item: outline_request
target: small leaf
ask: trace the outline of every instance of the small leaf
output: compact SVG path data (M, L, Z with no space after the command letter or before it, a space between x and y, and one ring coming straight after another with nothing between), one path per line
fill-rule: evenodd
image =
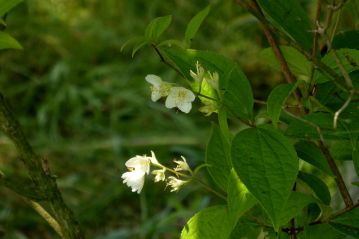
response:
M239 218L248 210L254 206L257 202L257 201L253 196L248 190L244 184L242 183L234 169L232 169L229 176L227 193L228 191L228 200L227 198L228 210L230 216L233 220L234 224L236 224Z
M285 103L287 99L293 91L295 89L295 85L291 84L283 84L276 86L271 92L268 98L267 105L267 110L269 117L271 117L273 125L276 127L279 121L280 116L282 109L283 104Z
M193 39L202 23L208 14L210 10L210 5L209 5L201 11L192 18L187 26L185 34L185 38L184 38L186 42L190 42Z
M148 44L148 41L146 39L142 38L138 40L132 51L132 55L131 53L132 58L134 57L137 52L138 51L142 48L147 44Z
M308 141L300 140L302 141L298 141L295 145L295 148L299 157L300 158L321 170L327 174L331 176L333 175L326 160L324 156L320 150L314 143Z
M354 208L354 209L339 216L330 221L330 225L331 225L338 230L345 234L350 235L358 239L359 235L359 208Z
M145 38L149 41L156 41L169 26L172 20L172 16L170 15L166 15L168 16L159 17L154 19L150 22L146 28L145 33Z
M213 206L205 209L194 215L187 223L184 227L181 233L181 239L228 239L231 232L234 227L230 221L228 214L227 207L223 205L219 205L217 206Z
M328 188L326 184L320 179L314 175L303 172L299 172L299 173L298 177L304 182L313 190L316 195L324 204L329 205L331 201L331 196Z
M19 42L7 33L2 31L0 31L0 49L22 49L22 47Z
M355 49L359 50L359 41L358 43L359 35L359 31L357 30L353 30L349 31L343 31L336 34L334 38L331 46L335 49L346 48Z
M223 136L219 128L215 125L213 125L212 130L212 134L208 143L206 150L206 162L209 166L207 168L209 173L213 179L219 187L226 191L228 183L228 176L229 178L231 167L232 169L230 155L226 155L226 150L230 151L230 144L223 140Z
M23 1L21 0L0 0L0 16L2 16L8 12L17 5L21 2Z
M250 128L239 132L232 141L232 163L239 177L249 190L256 198L272 220L273 225L276 230L281 226L281 214L292 191L293 186L297 176L299 164L297 156L293 146L286 137L272 127L266 126L259 128Z

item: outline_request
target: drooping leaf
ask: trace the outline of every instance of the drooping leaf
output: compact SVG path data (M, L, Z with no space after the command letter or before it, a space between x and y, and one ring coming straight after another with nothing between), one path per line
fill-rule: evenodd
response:
M226 191L228 183L228 176L229 178L231 167L232 169L230 156L225 152L230 150L230 145L225 141L221 132L219 128L215 125L213 125L212 130L212 134L207 146L206 151L206 164L208 164L207 168L209 173L213 179L219 187Z
M202 23L206 17L209 13L210 9L210 5L208 5L208 6L195 15L190 21L187 26L185 33L185 38L184 38L186 42L190 42L195 36Z
M226 109L235 116L247 120L253 118L253 96L251 87L248 80L237 64L231 60L219 54L211 52L205 51L174 49L162 49L163 55L170 60L183 75L186 78L190 81L193 81L190 75L190 70L195 71L196 62L199 62L207 71L219 73L219 87L223 94L223 99Z
M304 55L294 48L293 47L285 46L281 46L280 49L283 55L286 60L291 71L294 74L298 76L310 76L311 72L311 64ZM281 66L275 56L272 48L265 48L265 49L261 51L260 56L265 59L267 63L275 69L280 71L281 70Z
M227 203L228 205L228 211L231 219L233 220L234 224L237 224L238 219L248 210L254 206L257 202L257 201L253 196L248 190L244 184L242 183L234 169L232 169L229 176L227 193L228 195Z
M22 49L22 47L19 42L7 33L2 31L0 31L0 49Z
M343 214L335 218L330 221L330 225L331 225L338 230L346 234L354 237L357 238L359 237L359 208L355 208L350 211Z
M23 1L21 0L0 0L0 16L2 16L6 13L10 11L11 9Z
M187 223L184 227L181 233L181 239L228 239L229 236L234 226L230 220L228 214L227 207L223 205L219 205L217 206L213 206L205 209L194 215Z
M268 126L269 127L253 128L245 129L237 134L233 140L232 145L232 163L239 177L249 190L256 198L272 220L273 225L276 230L281 226L281 213L291 193L298 171L298 159L293 146L286 137L276 130Z
M318 147L313 143L309 141L301 140L295 144L295 147L298 157L316 167L324 172L329 175L333 175L326 160L324 156Z
M327 185L319 178L312 174L310 174L303 172L299 172L298 177L304 182L313 190L316 195L324 204L329 205L331 201L331 196Z
M289 199L286 201L284 206L282 209L279 219L278 224L280 225L284 225L288 223L291 219L297 216L301 213L303 208L314 201L315 200L311 197L305 194L293 191L290 195Z
M159 39L159 38L162 34L169 26L172 20L172 16L170 15L166 15L168 16L158 17L156 18L151 21L147 26L145 32L145 38L149 41L155 41Z
M279 121L280 116L282 109L283 104L284 104L291 93L295 89L295 85L291 84L281 84L274 88L271 92L268 98L267 103L267 112L269 116L272 120L273 125L276 127Z
M301 6L299 1L277 0L259 0L258 2L268 17L268 19L274 23L278 28L282 30L302 46L306 50L311 49L312 43L313 27L305 11Z
M335 49L346 48L355 49L359 50L359 41L358 43L359 35L359 31L357 30L353 30L349 31L344 31L337 33L333 39L331 47Z

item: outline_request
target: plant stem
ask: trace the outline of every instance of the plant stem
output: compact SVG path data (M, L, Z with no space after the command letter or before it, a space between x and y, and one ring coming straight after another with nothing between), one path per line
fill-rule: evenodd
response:
M27 169L30 177L36 187L43 198L45 203L47 203L50 210L54 218L61 227L62 235L64 239L82 239L84 237L74 216L71 210L67 207L57 186L56 179L48 171L43 168L43 159L35 153L26 138L18 122L11 111L7 102L0 92L0 130L3 132L13 141L22 161Z
M323 153L333 174L334 174L336 183L339 189L339 191L347 208L349 208L353 206L353 202L348 190L345 184L342 176L336 164L327 147L328 146L325 146L324 142L320 140L319 143L319 147Z

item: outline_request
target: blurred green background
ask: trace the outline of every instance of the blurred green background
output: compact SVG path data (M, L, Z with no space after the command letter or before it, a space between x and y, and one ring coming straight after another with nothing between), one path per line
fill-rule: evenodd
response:
M231 0L198 1L176 0L172 1L118 0L34 0L21 3L7 17L7 31L23 45L23 51L8 50L0 52L0 90L9 100L31 143L39 154L47 159L53 173L57 175L59 186L67 203L74 211L88 238L104 239L147 238L178 238L182 226L195 212L219 200L197 185L191 185L176 193L170 193L163 184L154 184L152 178L148 177L141 195L133 193L122 182L121 175L126 169L124 165L125 161L136 154L150 154L150 150L154 150L158 158L163 164L172 165L173 158L184 155L192 167L204 162L205 149L210 133L211 121L215 121L215 116L207 117L198 112L199 104L195 103L193 110L188 115L165 108L162 102L151 103L149 86L143 79L148 74L156 74L169 81L183 82L175 72L163 64L153 50L147 47L131 59L131 49L127 48L121 53L121 47L128 39L142 34L148 22L155 17L172 14L173 22L163 38L182 39L186 25L192 17L209 3L213 5L211 12L192 43L192 48L216 51L237 61L250 79L257 99L266 99L270 89L281 81L280 74L271 70L259 59L259 51L267 44L261 33L257 21ZM0 191L0 238L57 238L50 227L15 193L2 187ZM0 134L0 168L6 175L13 176L24 174L24 169L10 141ZM201 176L212 185L207 173L203 172ZM304 1L310 10L310 1Z

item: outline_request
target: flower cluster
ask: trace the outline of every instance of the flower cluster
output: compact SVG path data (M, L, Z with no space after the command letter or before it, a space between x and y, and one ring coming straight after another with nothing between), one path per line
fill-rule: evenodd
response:
M180 86L174 86L173 84L163 81L158 75L150 74L145 77L146 81L151 84L151 100L155 102L164 97L166 97L165 104L166 107L171 109L177 107L181 111L188 114L192 107L192 103L196 98L194 93L190 90ZM210 115L218 110L218 105L215 99L208 99L210 98L207 94L206 90L219 93L219 74L215 72L206 71L197 60L196 65L196 72L190 70L190 74L194 81L194 85L191 85L194 91L198 91L201 101L203 102L204 106L200 108L201 112L206 114L206 116Z
M140 193L144 185L145 177L146 173L148 175L150 172L151 165L155 167L160 168L151 172L155 176L154 180L155 182L166 181L166 186L169 186L171 192L178 191L182 186L190 181L193 173L188 164L185 158L181 155L181 160L173 160L177 165L174 169L170 169L159 163L153 151L151 151L151 156L136 156L128 160L125 164L129 171L122 174L123 183L124 183L132 189L132 192ZM166 179L166 172L174 174L176 176L168 176ZM186 178L186 180L183 180L178 177ZM189 174L182 173L184 172L188 172Z
M163 81L160 77L156 75L150 74L145 77L146 81L152 85L151 88L152 93L151 96L152 101L156 102L158 100L163 97L167 97L164 105L168 108L172 108L176 107L180 110L185 113L189 113L192 107L192 103L195 99L195 96L193 92L183 87L172 86L170 83Z

